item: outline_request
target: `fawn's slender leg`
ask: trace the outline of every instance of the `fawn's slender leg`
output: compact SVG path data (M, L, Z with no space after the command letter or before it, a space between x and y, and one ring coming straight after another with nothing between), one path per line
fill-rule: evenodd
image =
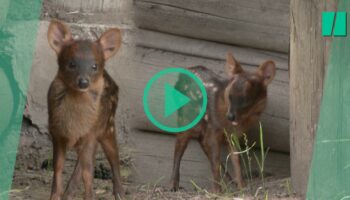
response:
M125 197L124 191L122 187L121 181L120 168L118 145L115 132L115 130L113 127L112 131L110 131L104 135L103 136L100 140L99 140L101 144L105 154L111 166L112 171L113 175L113 189L114 195L116 200L124 199Z
M81 168L81 172L82 178L84 185L85 191L84 196L84 200L90 200L94 199L93 185L94 173L94 160L97 142L94 136L90 135L85 138L82 142L81 150L79 152L78 159L80 164L79 163L78 168L80 165Z
M203 150L207 156L210 162L214 181L213 190L218 193L221 191L220 180L220 138L219 138L217 133L215 132L208 132L200 141L201 146Z
M63 200L71 200L72 198L71 196L76 189L81 180L81 163L79 159L80 158L78 158L74 171L68 183L65 191L63 196ZM79 152L78 153L79 155Z
M61 200L61 196L63 192L63 186L62 184L63 180L62 175L64 167L65 158L66 150L66 146L65 142L53 137L52 141L53 143L53 159L54 171L52 188L50 200Z
M235 181L239 189L242 189L244 186L244 182L242 178L242 174L241 171L239 155L235 153L237 152L237 151L235 147L233 146L230 147L228 144L228 152L230 152L230 159L232 164L234 176L234 183Z
M172 191L176 191L179 189L180 171L180 165L182 157L186 149L191 136L189 132L183 132L185 133L181 133L177 134L176 138L176 142L174 154L173 169L171 180L172 184Z

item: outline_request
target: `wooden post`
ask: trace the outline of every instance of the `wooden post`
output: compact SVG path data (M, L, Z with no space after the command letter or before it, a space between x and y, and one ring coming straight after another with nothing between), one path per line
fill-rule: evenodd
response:
M319 115L320 105L321 100L327 55L325 45L325 40L322 36L321 29L321 13L326 10L325 0L304 1L306 0L291 0L290 11L291 34L290 35L290 135L291 169L292 186L295 192L300 195L305 195L307 187L309 171L312 155L313 145L316 132Z

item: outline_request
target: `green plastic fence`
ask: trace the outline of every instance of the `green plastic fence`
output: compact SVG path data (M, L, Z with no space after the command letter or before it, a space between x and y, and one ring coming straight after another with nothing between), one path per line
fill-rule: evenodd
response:
M19 138L22 121L23 111L25 103L25 99L33 57L40 13L42 4L41 0L0 0L0 200L7 200L11 186Z
M334 37L333 40L328 62L322 102L316 138L314 146L313 156L308 185L307 199L312 200L335 200L350 199L350 39L347 37ZM350 1L344 0L340 0L338 6L338 11L349 11L350 5Z

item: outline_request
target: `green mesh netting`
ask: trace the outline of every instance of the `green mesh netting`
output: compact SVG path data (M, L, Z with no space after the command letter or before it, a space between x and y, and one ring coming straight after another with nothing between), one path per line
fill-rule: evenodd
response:
M314 200L350 199L350 77L350 39L345 37L334 37L328 63L321 108L316 138L314 146L313 156L308 185L307 199ZM347 11L350 6L350 1L340 0L338 6L338 11Z
M40 13L42 4L41 0L0 0L0 200L7 200L11 185L19 138L22 122L23 110L25 103L25 97L29 80L29 76L33 57Z

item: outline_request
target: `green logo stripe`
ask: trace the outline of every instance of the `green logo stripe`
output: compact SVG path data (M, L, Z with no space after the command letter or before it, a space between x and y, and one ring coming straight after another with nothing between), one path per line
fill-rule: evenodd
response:
M22 122L23 110L26 100L26 95L34 52L40 13L42 4L41 0L0 0L0 90L0 178L0 200L8 200L8 193L11 187L15 161Z
M323 12L322 15L322 36L332 36L333 28L334 30L334 31L333 35L337 37L342 37L347 36L347 13L345 12Z
M340 37L344 37L347 36L347 13L345 12L337 12L336 15L336 17L334 29L334 36Z
M323 12L322 15L322 36L332 36L333 28L335 17L335 12Z

